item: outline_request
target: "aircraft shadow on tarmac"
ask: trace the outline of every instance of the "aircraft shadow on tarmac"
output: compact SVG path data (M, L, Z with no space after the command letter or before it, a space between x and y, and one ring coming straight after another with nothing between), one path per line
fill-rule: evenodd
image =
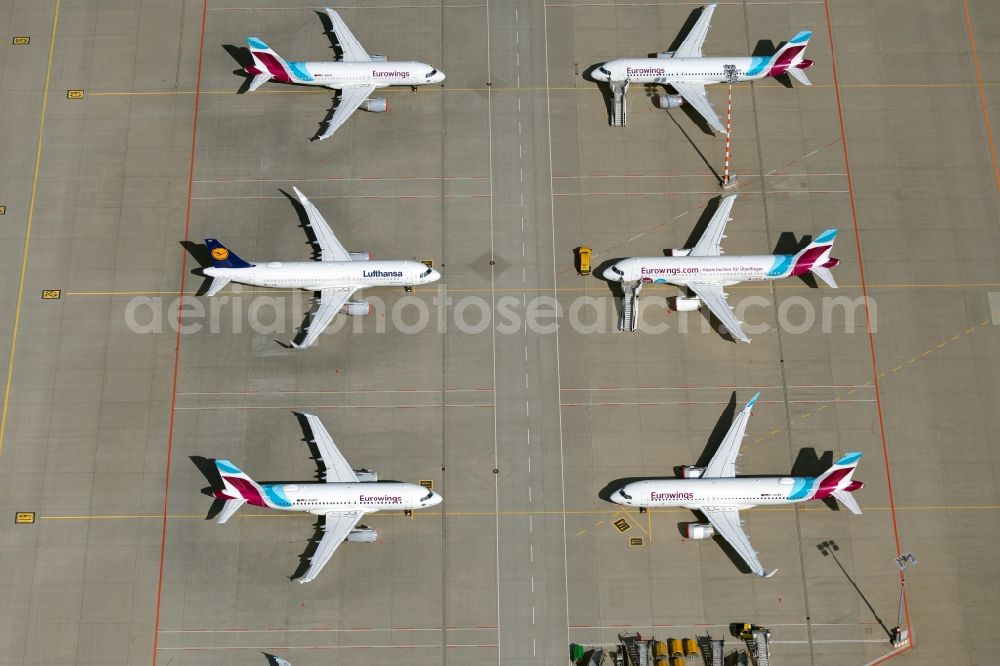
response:
M254 77L246 73L245 68L253 65L253 58L248 48L229 44L226 44L222 46L238 65L237 69L233 71L234 75L240 76L245 79L238 90L236 94L245 94L248 90L253 78Z

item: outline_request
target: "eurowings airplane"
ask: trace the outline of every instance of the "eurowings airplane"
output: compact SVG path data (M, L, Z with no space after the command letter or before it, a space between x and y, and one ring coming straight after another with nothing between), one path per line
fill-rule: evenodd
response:
M686 102L704 118L713 129L722 133L726 130L707 97L705 90L706 85L730 81L737 82L777 76L786 73L805 85L812 85L803 70L813 66L813 61L804 58L804 52L812 33L808 31L799 32L772 56L738 56L706 57L702 56L702 47L717 3L706 5L691 31L675 52L659 52L656 58L624 58L606 62L592 73L596 80L620 84L631 83L668 85L679 94L661 96L659 106L664 109L675 108Z
M721 245L730 212L738 194L734 193L723 196L704 233L692 249L671 249L671 256L627 258L617 262L604 271L603 277L609 281L634 284L636 295L645 283L674 284L689 291L693 296L675 298L673 304L676 311L694 311L704 303L737 340L749 343L750 339L743 331L741 325L727 301L723 287L747 281L773 280L802 275L810 272L832 288L838 287L829 269L839 265L839 259L829 257L838 230L826 230L814 239L806 248L795 254L742 256L724 257Z
M864 484L851 479L862 453L849 453L837 460L829 470L817 477L736 477L735 465L752 408L760 397L757 392L736 417L719 448L705 468L686 466L682 468L682 479L650 479L629 483L611 495L612 502L644 510L648 508L681 507L700 512L708 519L709 523L688 523L687 536L691 539L707 539L717 534L728 542L757 576L771 577L778 569L766 573L741 526L739 511L761 505L774 506L833 497L855 514L862 513L852 493L862 488Z
M258 484L228 460L215 460L224 488L214 492L214 497L224 500L224 506L216 518L217 523L226 523L244 503L279 510L311 513L325 517L323 536L311 558L310 566L298 582L305 583L314 579L344 540L371 543L377 541L377 530L358 524L365 514L386 510L411 510L436 506L444 499L436 493L416 484L397 482L378 482L376 474L368 470L353 470L339 451L321 421L314 415L302 414L307 421L322 464L323 483L284 484L280 483Z
M231 281L253 286L289 288L319 292L319 307L304 326L301 341L289 343L294 347L302 349L312 345L338 312L353 316L368 315L371 306L365 301L351 301L352 294L367 287L423 285L437 281L441 277L439 272L413 260L369 260L369 252L348 252L338 240L318 210L297 188L293 188L307 214L310 226L314 231L319 249L318 261L304 262L268 262L257 264L245 261L216 239L204 239L214 265L202 270L204 275L214 278L206 294L211 297Z
M387 111L390 106L385 98L369 96L375 89L393 86L416 86L440 83L446 76L431 65L413 61L388 61L385 56L369 54L351 32L335 10L326 8L335 37L342 53L340 61L320 62L287 62L259 38L251 37L246 40L254 63L243 70L252 77L248 90L252 92L268 81L326 87L340 91L339 102L325 121L326 127L314 138L321 140L330 137L358 107L377 113Z

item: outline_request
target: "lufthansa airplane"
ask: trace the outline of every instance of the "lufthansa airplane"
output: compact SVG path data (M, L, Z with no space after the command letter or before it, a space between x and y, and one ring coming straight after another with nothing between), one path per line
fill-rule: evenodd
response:
M325 121L325 128L314 138L321 140L330 137L358 107L375 113L387 111L389 107L386 98L369 97L374 90L391 86L417 86L439 83L445 79L444 73L425 63L410 61L388 61L384 56L368 54L336 12L326 7L334 35L339 45L342 55L340 61L318 62L287 62L259 38L251 37L246 40L254 63L243 70L252 77L248 89L252 92L268 81L326 87L340 91L339 102Z
M678 311L694 311L704 303L736 340L749 343L750 339L745 333L726 299L728 295L722 288L746 281L772 280L811 273L833 288L838 287L829 269L838 265L840 260L829 257L838 230L826 230L814 239L806 248L795 254L741 256L725 257L720 245L737 193L723 196L704 233L692 249L673 249L670 256L628 258L617 262L604 271L603 277L609 281L634 284L636 295L645 283L674 284L690 292L694 296L674 298L674 308Z
M365 301L350 301L351 295L365 287L424 285L437 281L441 276L436 270L414 260L369 260L369 252L348 252L338 240L318 210L297 188L293 188L307 214L310 226L314 231L319 249L318 261L304 262L277 262L251 263L242 259L216 239L204 239L214 265L203 269L203 274L214 279L205 296L213 296L231 281L253 286L288 288L319 292L319 307L303 328L302 341L289 343L299 349L311 346L339 311L351 316L368 315L371 306Z
M365 514L386 510L411 510L436 506L443 500L440 495L417 484L397 482L378 482L376 474L368 470L353 470L339 451L321 421L314 415L304 414L319 454L324 483L283 484L279 483L258 484L228 460L214 460L224 486L212 495L225 502L216 519L216 523L225 523L245 504L279 510L310 513L325 517L323 536L311 558L310 567L298 581L303 584L314 579L344 540L371 543L377 541L377 531L373 528L358 524Z
M596 80L620 84L631 83L668 85L679 94L660 96L660 108L675 108L686 102L704 118L713 129L722 133L727 132L705 93L705 85L730 81L735 82L772 77L787 73L804 85L812 85L803 70L814 64L803 56L812 33L808 31L799 32L772 56L739 56L703 57L702 49L717 3L706 5L691 31L675 52L659 52L656 58L623 58L604 63L592 73Z
M682 468L683 479L650 479L629 483L613 494L610 499L615 503L640 509L681 507L700 512L708 519L709 523L688 523L687 536L691 539L705 539L717 535L725 539L747 564L753 574L770 578L777 570L766 573L742 528L739 511L761 505L783 505L832 496L856 515L862 512L852 494L865 484L851 479L862 453L848 453L835 462L830 469L818 477L737 477L735 466L752 408L760 397L757 392L736 417L718 450L705 468L686 466Z

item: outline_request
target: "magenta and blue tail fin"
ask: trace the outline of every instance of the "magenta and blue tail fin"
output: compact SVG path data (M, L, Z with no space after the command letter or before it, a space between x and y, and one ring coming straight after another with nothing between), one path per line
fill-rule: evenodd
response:
M248 268L254 265L247 262L225 246L219 240L212 238L205 238L205 244L208 249L212 262L213 267L218 268Z
M252 74L255 78L251 85L250 90L254 90L267 80L273 80L284 83L291 83L297 80L293 70L285 60L259 38L249 36L247 43L254 64L245 70L248 74ZM257 77L263 77L258 82Z
M851 479L863 454L859 452L852 452L845 455L835 462L830 468L816 479L816 488L811 499L823 499L831 496L838 500L854 514L860 514L861 510L851 493L864 487L863 482Z
M823 232L819 235L804 249L794 255L790 275L799 276L811 271L818 278L832 288L837 288L837 284L829 269L839 265L839 259L829 256L838 232L835 228Z
M813 61L806 59L803 54L812 35L812 31L801 31L793 37L772 56L768 65L767 76L776 76L786 73L805 85L812 85L803 71L813 65Z

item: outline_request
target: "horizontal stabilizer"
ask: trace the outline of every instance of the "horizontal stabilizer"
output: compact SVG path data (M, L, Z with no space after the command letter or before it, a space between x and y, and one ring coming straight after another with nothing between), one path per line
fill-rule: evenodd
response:
M837 288L838 286L830 270L822 266L813 266L810 270L814 275L830 287L833 288Z
M765 578L770 578L772 577L777 573L778 569L774 569L768 573L763 576Z
M793 67L786 70L789 75L800 83L808 86L812 85L810 81L804 71L804 70L794 67Z
M248 92L252 92L258 89L262 85L267 82L272 78L270 73L264 73L253 76L248 88Z
M224 524L231 518L246 501L241 498L226 500L222 509L216 517L215 522L218 524Z
M232 280L229 277L217 276L213 278L208 290L205 292L205 296L211 297L218 293L223 288Z
M832 496L854 514L857 515L863 514L856 500L853 496L850 491L844 490L841 490L832 492Z

